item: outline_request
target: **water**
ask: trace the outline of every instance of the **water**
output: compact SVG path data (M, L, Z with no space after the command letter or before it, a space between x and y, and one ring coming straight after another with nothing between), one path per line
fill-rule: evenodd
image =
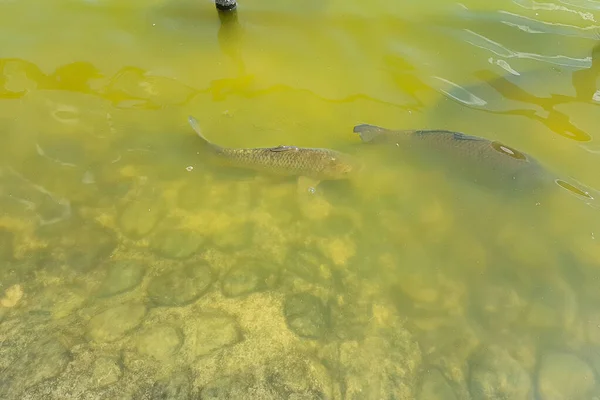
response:
M0 392L2 399L293 399L600 399L600 263L598 198L597 77L591 56L598 39L599 4L594 1L478 1L461 2L257 1L240 3L236 20L220 20L210 1L58 1L50 2L2 2L0 16L1 70L0 273ZM528 194L483 189L424 155L420 163L384 161L380 149L364 148L352 128L360 122L400 129L449 129L498 140L533 156L577 189ZM248 147L287 145L325 147L362 154L372 163L368 173L350 182L323 182L312 202L298 199L295 179L275 179L258 174L216 167L203 159L187 115L197 117L207 138L223 146ZM572 190L588 191L593 200Z

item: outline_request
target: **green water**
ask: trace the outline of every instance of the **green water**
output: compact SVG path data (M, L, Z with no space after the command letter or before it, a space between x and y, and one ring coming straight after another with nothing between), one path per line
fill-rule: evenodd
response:
M56 0L52 2L0 1L0 127L0 396L4 399L600 399L600 272L598 168L596 70L591 57L598 40L599 3L592 0L427 2L354 1L241 1L236 16L221 20L210 0L90 1ZM551 171L595 198L590 199L559 188L545 192L488 189L461 177L454 167L424 153L418 162L387 159L382 148L364 147L352 129L363 122L396 129L449 129L497 140L532 155ZM314 198L301 200L294 181L214 166L203 157L197 137L187 122L193 114L209 139L223 146L250 147L288 145L337 149L365 157L371 167L353 181L323 182Z

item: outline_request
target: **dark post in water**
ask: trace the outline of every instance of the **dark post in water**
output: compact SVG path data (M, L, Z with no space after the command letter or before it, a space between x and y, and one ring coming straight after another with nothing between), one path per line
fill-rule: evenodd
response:
M217 10L220 12L225 12L235 10L237 6L237 1L235 0L215 0Z

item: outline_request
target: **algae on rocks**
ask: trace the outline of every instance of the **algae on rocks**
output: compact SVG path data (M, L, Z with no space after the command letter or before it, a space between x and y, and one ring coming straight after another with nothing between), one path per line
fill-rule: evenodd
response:
M200 247L204 240L203 236L196 232L190 230L178 229L167 229L157 232L151 240L150 247L155 253L162 257L174 259L186 259L192 256Z
M63 372L71 360L71 355L67 348L57 339L53 337L39 339L26 348L21 349L21 353L17 360L9 368L5 370L0 378L0 394L2 398L13 399L19 398L19 393L57 376Z
M533 396L533 390L530 376L520 363L516 360L506 351L496 346L491 346L488 348L483 348L471 358L471 367L470 390L473 400L491 400L501 398L507 398L518 400L531 400Z
M192 397L192 378L188 370L177 370L167 377L157 380L154 384L150 392L151 392L150 398L153 399L178 400L190 400Z
M151 197L133 200L124 206L119 215L118 220L122 233L126 236L136 240L146 237L157 225L162 219L165 213L165 206L163 200Z
M432 369L425 373L420 387L417 399L420 400L436 400L440 399L447 400L458 400L458 399L452 388L440 371L436 369Z
M250 392L254 398L264 400L295 399L318 399L322 400L335 398L332 379L327 370L323 365L309 358L294 354L284 354L272 358L267 365L260 365L238 373L224 375L211 381L200 389L200 400L215 400L240 399L247 398Z
M241 259L238 264L229 269L223 278L221 284L223 294L228 297L235 297L250 294L250 293L273 288L277 284L279 272L278 270L279 266L270 261L264 260L247 260Z
M0 229L0 262L5 263L5 262L13 260L14 256L14 250L15 236L13 232L9 230L5 229Z
M110 261L106 267L105 267L107 271L104 279L97 292L97 296L102 297L108 297L128 292L132 290L141 283L146 271L144 264L141 261L129 259Z
M114 232L95 223L86 222L78 221L72 221L64 225L52 227L47 227L40 234L43 238L48 240L51 247L53 255L59 263L67 263L71 270L77 273L87 273L94 270L114 252L117 247L117 240Z
M598 395L598 383L593 370L590 365L573 354L558 352L551 352L543 355L538 375L537 389L541 396L545 400L557 400L561 399L580 400L596 398L592 395ZM593 393L595 388L596 393Z
M91 340L98 342L113 342L122 338L128 333L140 325L146 314L147 310L143 304L127 303L106 310L97 314L89 321L87 329L87 337Z
M327 332L330 327L330 321L329 310L319 298L309 293L299 293L301 294L292 295L285 299L284 313L288 326L293 332L302 337L316 339L323 337Z
M139 354L151 357L156 360L163 361L167 360L176 354L179 350L183 342L183 332L177 327L166 325L159 325L147 329L140 333L135 340L135 348Z
M337 342L333 342L323 347L320 351L320 356L325 365L337 372L341 398L373 400L386 399L394 399L411 400L416 398L416 392L417 374L420 370L422 357L419 346L410 333L398 322L396 317L393 317L388 326L381 326L375 323L371 325L364 339Z
M172 268L153 278L148 287L148 295L150 299L155 305L160 306L174 307L187 305L195 301L203 295L213 283L213 274L211 268L206 264L202 262L192 262L182 265L176 265Z
M243 336L238 321L233 317L224 315L200 314L186 325L183 330L185 339L181 350L192 360L209 354L223 347L231 346L243 340Z
M100 388L112 385L118 381L123 374L121 367L117 361L113 359L105 357L100 357L94 361L92 368L91 383L92 387Z

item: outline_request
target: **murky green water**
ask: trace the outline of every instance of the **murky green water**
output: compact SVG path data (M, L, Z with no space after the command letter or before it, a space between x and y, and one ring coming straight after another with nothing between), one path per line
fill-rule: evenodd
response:
M49 2L0 2L1 75L0 266L0 398L10 399L600 399L600 246L599 173L597 68L591 57L598 40L599 3L593 0L536 2L524 1L415 2L355 1L241 1L236 19L220 20L210 1L57 1ZM561 188L540 192L521 187L488 188L464 178L456 167L425 153L409 160L361 143L352 127L363 122L396 129L449 129L496 140L532 155L548 169L594 199ZM223 146L248 147L287 145L333 148L363 157L369 167L354 180L321 183L311 201L298 197L296 181L215 166L202 155L199 140L187 122L188 114L197 118L207 138Z

